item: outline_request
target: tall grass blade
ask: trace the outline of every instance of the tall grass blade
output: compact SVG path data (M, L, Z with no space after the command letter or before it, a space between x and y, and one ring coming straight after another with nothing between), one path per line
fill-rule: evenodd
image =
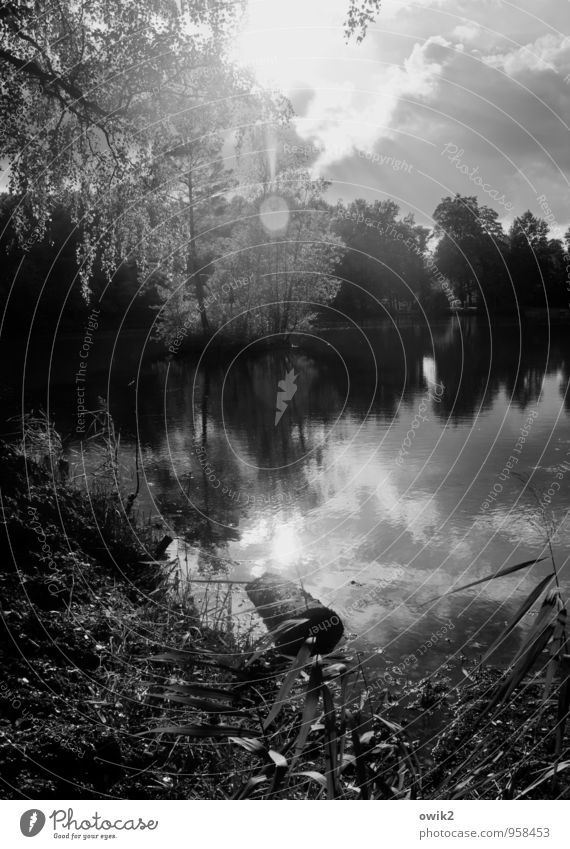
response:
M220 725L185 725L179 726L169 725L151 729L134 735L140 737L150 734L173 734L181 736L187 736L199 738L210 737L225 737L240 736L245 737L260 736L260 732L253 729Z
M286 700L295 682L303 670L306 666L311 654L314 642L314 637L311 637L304 642L292 664L266 719L263 724L263 730L265 731L277 717L286 702Z
M516 796L517 799L521 798L533 790L545 781L553 777L556 773L564 770L570 768L570 761L566 761L548 769L535 781Z
M543 701L539 715L542 716L546 705L556 673L561 669L563 650L566 637L566 611L564 607L563 609L559 611L555 625L552 639L549 646L550 652L550 659L547 666L543 694Z
M546 557L526 561L520 564L508 567L494 574L488 575L475 581L469 583L453 589L434 597L426 602L423 602L421 606L441 599L452 594L463 591L467 589L500 577L511 574L540 562L546 559Z
M321 690L325 712L324 716L325 732L325 759L326 765L327 791L329 799L335 799L340 795L338 777L338 771L336 723L336 717L333 699L328 686L323 682L321 685Z
M557 719L555 743L555 755L558 760L562 753L564 734L570 710L570 656L568 652L570 648L569 642L566 638L561 648L559 664L561 683L559 694L557 709Z
M280 753L273 750L271 750L267 753L275 765L273 780L270 792L272 796L278 793L287 773L288 765L287 759Z
M359 729L360 727L360 710L353 715L350 711L347 711L347 723L351 730L351 737L355 758L355 763L356 783L360 790L360 800L367 800L370 798L365 756L365 750L360 741Z
M404 729L396 723L392 722L377 714L374 714L375 718L385 725L386 728L392 732L397 745L400 757L399 775L400 779L398 791L402 793L403 789L403 779L402 764L408 769L411 779L411 786L406 793L409 793L409 798L416 799L418 790L421 790L421 771L419 763L414 753L409 750Z
M530 670L547 645L552 636L559 611L560 598L558 590L549 591L543 602L537 621L528 637L513 661L514 665L510 673L503 682L497 686L494 694L479 715L472 726L468 728L462 738L457 745L459 749L480 725L484 718L490 714L493 710L508 699ZM443 781L439 787L439 793L443 792L445 787L461 773L465 774L468 762L474 758L486 745L486 741L482 740L469 754Z
M323 789L327 789L327 781L325 777L321 773L312 770L308 770L294 773L293 774L294 777L306 777L318 783Z
M267 754L267 751L264 745L259 739L230 737L229 741L243 748L250 753L255 754Z
M184 664L186 663L190 663L192 659L192 653L188 651L178 650L168 650L170 651L149 657L149 660L155 662L171 662Z
M551 624L546 626L542 632L530 643L520 658L503 684L499 686L495 694L479 716L476 722L477 727L484 717L500 704L506 701L526 676L548 643L553 633L553 625Z
M491 656L513 630L519 622L532 607L546 588L554 579L554 574L549 574L537 584L521 605L516 614L486 652L481 661L481 664L486 663Z
M295 748L291 766L293 767L303 752L310 730L312 724L317 714L320 690L322 679L318 660L315 660L311 670L304 703L300 729L295 744Z
M340 706L339 729L339 744L338 759L340 764L343 764L344 750L346 742L347 720L348 681L348 673L346 672L341 673L340 694Z

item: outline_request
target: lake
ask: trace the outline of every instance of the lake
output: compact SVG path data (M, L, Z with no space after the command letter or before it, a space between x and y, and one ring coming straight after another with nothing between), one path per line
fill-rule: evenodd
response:
M267 350L253 344L226 361L175 360L145 358L146 341L134 333L114 341L95 333L85 380L87 402L93 407L98 396L107 397L118 429L127 485L131 486L136 434L141 447L143 484L137 506L146 517L164 519L189 574L246 580L269 569L301 583L308 592L342 613L352 646L379 671L404 662L406 676L417 677L436 670L451 656L475 659L494 639L534 585L549 569L548 562L433 602L433 598L459 585L544 553L545 532L536 499L546 495L547 514L558 526L553 547L565 589L569 589L570 431L567 393L570 364L570 338L565 327L503 323L490 328L480 318L452 318L428 324L405 322L361 329L324 329L292 338L297 347ZM81 445L75 417L77 358L83 336L35 341L29 346L24 385L26 408L43 403L69 441L78 472ZM524 629L517 628L495 658L503 663L520 642ZM2 358L5 381L14 387L22 377L11 359ZM91 444L83 444L83 459L89 469L97 462Z

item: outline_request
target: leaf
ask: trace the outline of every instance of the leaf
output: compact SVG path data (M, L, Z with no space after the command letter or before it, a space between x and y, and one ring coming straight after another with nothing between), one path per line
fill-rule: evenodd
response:
M345 753L340 761L339 772L343 772L346 769L351 766L355 766L356 760L355 756L349 753Z
M420 606L433 602L452 594L463 591L472 587L506 575L511 574L522 569L540 562L546 559L545 557L526 561L520 564L508 567L494 574L486 576L477 580L453 589L422 603Z
M264 745L260 740L244 737L245 738L230 737L228 741L240 746L248 752L256 754L265 754L266 750Z
M507 683L505 690L499 701L503 701L509 697L531 669L537 659L541 654L550 639L553 630L553 626L547 626L536 638L534 642L529 646L526 652L522 655L514 668L511 676Z
M151 656L148 660L155 662L166 662L189 663L192 658L191 653L178 650L172 650L157 655Z
M289 694L297 678L305 667L310 656L315 639L311 637L303 643L297 655L293 662L267 717L263 724L264 731L268 728L278 715L284 705Z
M556 588L549 591L544 598L535 623L529 633L526 640L516 653L513 662L515 664L525 651L527 646L548 627L551 626L553 631L562 605L559 589Z
M206 737L229 737L233 736L240 737L260 736L260 732L246 728L218 725L205 725L200 725L166 726L150 729L144 732L140 732L134 736L141 737L150 734L174 734L182 736L188 736L201 738Z
M322 670L323 680L329 680L338 677L346 673L347 669L347 665L340 663L335 663L329 665Z
M274 750L270 750L268 754L275 765L275 770L271 787L271 796L274 797L278 792L287 772L288 764L287 759L280 753Z
M299 777L303 776L308 778L318 783L323 789L327 789L327 781L325 777L320 773L316 771L309 770L293 773L293 776Z
M396 723L392 722L388 720L384 717L374 713L374 717L387 727L387 729L397 736L403 733L402 727Z
M288 765L287 759L280 753L274 750L269 750L268 755L278 768L282 769L286 769Z
M361 745L365 746L369 744L374 738L375 736L375 732L373 731L368 731L360 736L360 741Z
M537 600L543 591L554 578L554 574L550 574L540 581L534 588L521 605L513 618L487 651L481 661L481 665L485 663L498 647L514 629L518 623L529 610Z

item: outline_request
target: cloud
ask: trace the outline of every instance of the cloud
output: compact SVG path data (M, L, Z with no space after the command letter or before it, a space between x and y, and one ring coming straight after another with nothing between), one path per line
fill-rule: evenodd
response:
M422 44L416 43L402 65L393 64L374 73L366 86L358 86L354 83L346 82L341 86L329 89L323 88L315 91L305 114L297 120L297 130L302 137L318 142L325 149L317 164L317 169L325 167L360 150L372 150L382 138L393 137L392 119L401 99L426 100L436 95L439 80L448 57L449 42L441 36L432 36Z
M567 222L570 199L566 175L570 170L570 149L565 121L570 112L570 38L559 31L567 28L568 5L557 0L541 0L539 14L535 0L519 0L516 7L494 0L384 0L378 18L361 45L344 42L343 27L349 0L266 0L250 3L253 15L242 55L264 59L259 72L272 78L293 100L297 113L295 129L305 144L312 142L325 150L318 161L319 172L332 182L330 198L394 196L405 213L412 209L425 224L442 196L456 192L472 194L476 187L438 153L448 141L465 150L463 161L478 168L485 180L513 202L517 216L529 208L539 215L536 196L545 193L562 226ZM397 174L361 156L364 151L404 159L413 165L412 173ZM496 207L506 225L505 209ZM485 195L480 202L494 204Z
M474 21L469 23L460 25L454 28L452 32L453 36L463 42L470 42L477 38L481 33L481 29Z
M381 9L375 25L382 25L383 20L388 19L392 19L401 16L405 13L414 13L423 8L442 6L449 5L452 0L382 0Z
M486 57L484 61L492 67L499 68L512 77L536 72L570 70L570 37L560 34L548 33L527 44L509 52Z

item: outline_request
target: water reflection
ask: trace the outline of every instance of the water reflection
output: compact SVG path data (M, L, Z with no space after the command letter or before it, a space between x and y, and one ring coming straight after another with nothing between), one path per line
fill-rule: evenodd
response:
M502 482L502 491L488 510L481 507L514 449L531 407L539 411L516 464L538 490L546 490L570 450L568 419L569 342L563 328L503 326L490 328L480 321L451 319L431 326L389 325L365 330L331 330L301 349L251 350L225 363L156 362L143 366L114 357L103 381L92 375L88 388L93 403L98 395L108 395L117 426L121 428L125 456L132 450L137 432L142 450L146 487L139 503L144 513L165 518L173 534L189 542L197 570L223 569L237 579L246 579L270 568L302 581L311 594L346 610L347 625L361 647L383 664L411 654L436 630L450 621L455 624L410 673L419 674L434 668L452 652L474 656L491 643L530 587L548 570L545 565L426 606L424 601L452 587L540 553L545 541L531 493L512 475ZM570 506L569 472L551 506L562 525L555 547L566 588L566 563L570 549L564 518ZM60 382L50 397L51 411L61 429L74 427L69 417L69 387ZM297 385L277 426L274 418L279 385L292 370ZM522 637L517 628L502 653L506 657ZM420 408L424 417L408 436Z

